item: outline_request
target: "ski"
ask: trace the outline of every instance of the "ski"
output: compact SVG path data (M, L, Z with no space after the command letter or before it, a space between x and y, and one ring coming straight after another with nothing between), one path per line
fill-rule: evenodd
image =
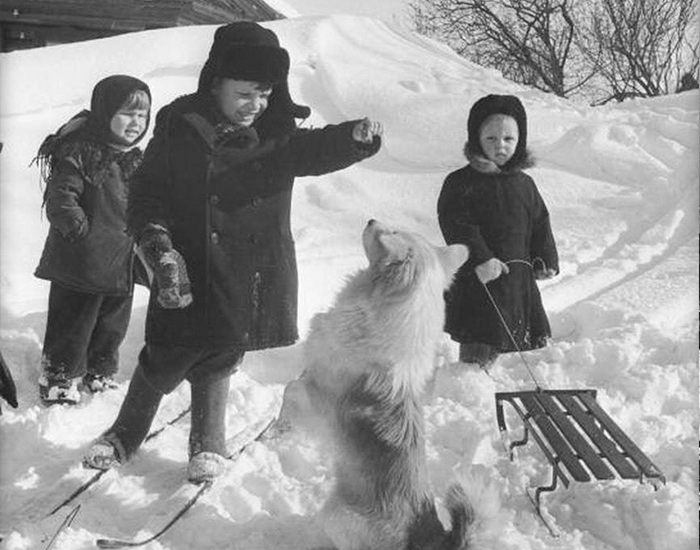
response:
M169 500L177 499L182 496L190 495L188 500L184 503L164 526L154 534L142 540L131 541L115 539L96 539L96 545L102 549L111 549L127 547L137 547L144 546L158 539L166 532L192 508L204 493L205 493L214 485L212 480L199 485L187 484L171 496ZM267 417L244 429L226 443L229 450L228 459L234 460L238 457L253 443L260 440L274 423L276 416L271 418Z
M58 537L63 531L71 525L78 513L82 505L78 504L68 513L66 517L63 521L58 527L54 534L44 549L45 550L50 550Z
M72 502L101 479L103 475L110 470L97 470L94 474L71 493L71 494L44 516L45 519L53 515L61 509ZM190 411L190 407L187 407L176 416L157 429L148 434L144 442L146 442L161 434L165 429L176 423L187 415Z

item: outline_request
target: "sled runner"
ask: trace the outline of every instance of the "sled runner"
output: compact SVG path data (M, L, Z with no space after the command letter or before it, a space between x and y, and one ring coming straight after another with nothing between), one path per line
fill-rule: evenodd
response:
M555 491L560 480L567 488L572 479L578 482L613 479L618 476L623 479L635 479L643 482L649 480L657 489L659 482L665 483L665 478L660 470L624 432L596 401L596 390L590 389L572 390L538 390L511 392L500 392L495 395L498 427L505 445L508 439L503 405L508 401L523 422L524 432L522 439L510 442L506 448L512 461L514 448L528 443L530 434L552 466L552 481L550 485L538 487L535 492L535 505L539 514L541 493Z

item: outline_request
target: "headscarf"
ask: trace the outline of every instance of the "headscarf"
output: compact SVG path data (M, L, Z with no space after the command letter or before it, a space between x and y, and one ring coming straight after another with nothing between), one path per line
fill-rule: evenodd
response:
M54 133L47 136L42 143L33 162L39 165L42 181L47 182L59 158L77 153L79 149L92 150L90 157L94 162L93 170L101 170L108 159L98 151L106 144L116 144L117 140L111 130L111 122L113 117L135 91L143 90L151 102L151 94L148 85L137 78L125 75L113 75L100 80L93 89L90 110L83 110L72 117ZM150 122L150 108L149 117L143 132L131 145L135 145L145 136ZM124 163L130 165L137 161L136 152L128 157ZM132 155L134 162L129 161Z

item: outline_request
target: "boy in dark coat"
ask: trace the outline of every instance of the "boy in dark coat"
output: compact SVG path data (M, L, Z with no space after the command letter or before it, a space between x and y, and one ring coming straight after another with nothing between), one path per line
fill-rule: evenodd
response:
M82 385L89 391L101 391L114 386L113 376L118 369L118 349L125 335L130 319L133 289L134 239L126 233L127 182L142 159L142 151L135 146L145 134L149 123L151 99L149 88L144 82L126 75L113 75L98 82L93 91L90 111L82 111L43 142L37 156L46 184L44 199L50 229L35 276L51 281L46 331L43 348L40 394L45 404L64 403L74 404L81 400L77 382L82 376Z
M446 330L460 345L460 361L486 367L502 352L536 349L545 346L551 331L535 280L549 278L559 273L558 256L547 209L532 178L522 171L532 165L527 146L527 123L525 109L517 96L489 95L478 100L471 109L468 121L468 139L465 149L468 165L448 175L443 185L438 202L438 219L447 244L460 243L467 245L470 253L468 261L461 267L451 288L446 294ZM503 321L489 298L489 291L503 316Z
M251 22L237 22L218 29L196 93L178 98L159 112L153 138L146 150L145 159L136 176L129 204L129 226L143 250L173 250L181 256L180 272L186 271L193 302L183 307L163 307L152 291L146 323L146 342L117 420L91 449L84 461L89 467L106 468L129 459L145 438L162 397L186 379L191 384L192 422L190 433L188 479L197 483L220 475L225 465L225 410L230 378L247 351L290 345L297 341L297 268L290 222L290 211L294 178L337 171L378 152L382 127L367 120L346 122L313 130L298 130L293 117L304 110L290 100L287 84L289 57L273 32Z

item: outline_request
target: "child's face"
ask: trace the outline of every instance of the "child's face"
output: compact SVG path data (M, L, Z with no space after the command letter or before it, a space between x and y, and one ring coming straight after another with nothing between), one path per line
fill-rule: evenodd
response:
M230 122L246 126L250 126L266 110L272 90L267 86L262 86L257 82L228 79L216 79L212 88L212 93L215 98L219 108Z
M518 126L516 120L512 117L506 115L496 114L488 117L481 126L480 133L480 145L486 157L500 167L507 163L512 157L515 152L519 138Z
M149 113L149 109L145 108L125 108L123 107L114 115L110 123L110 131L118 138L119 142L125 145L130 145L136 141L142 134L145 130L147 124Z

